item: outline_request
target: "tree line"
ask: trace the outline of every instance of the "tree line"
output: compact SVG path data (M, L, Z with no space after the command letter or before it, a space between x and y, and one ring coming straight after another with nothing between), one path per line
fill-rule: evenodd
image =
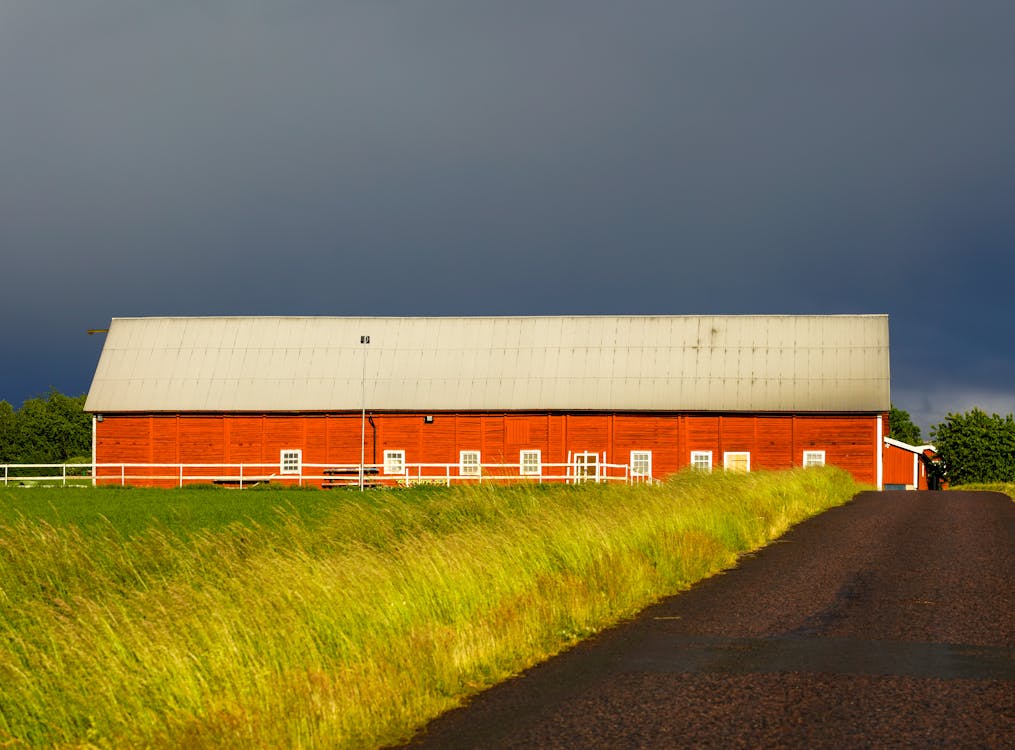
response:
M91 417L83 411L85 396L70 397L51 389L47 396L29 399L17 411L6 401L0 401L0 464L89 462L91 454ZM931 429L931 441L937 449L942 462L939 468L951 484L988 482L1015 482L1015 416L989 415L975 408L963 414L948 414L944 421ZM922 441L920 428L913 423L908 412L892 406L889 416L889 436L912 445L919 445Z
M972 411L961 414L948 414L943 422L933 428L931 437L939 455L943 459L945 476L951 484L986 483L1015 483L1015 418L1010 414L1003 416L996 414L989 415L975 407Z
M1015 483L1015 417L1011 414L1004 416L996 414L988 415L977 407L965 413L948 413L943 421L931 427L930 442L936 448L940 463L929 465L930 472L954 485L977 483ZM920 445L922 441L920 429L912 422L908 413L893 406L889 416L889 436L912 445Z
M71 397L60 393L55 389L51 389L48 396L27 399L17 411L5 400L0 401L0 464L17 463L64 463L91 460L91 416L83 411L85 396Z

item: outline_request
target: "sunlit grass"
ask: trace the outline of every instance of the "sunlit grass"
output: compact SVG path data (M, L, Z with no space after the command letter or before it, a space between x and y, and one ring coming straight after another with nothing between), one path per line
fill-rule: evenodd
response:
M372 747L406 738L427 720L494 684L722 568L816 512L845 502L859 489L843 471L823 469L771 474L684 474L659 487L531 486L356 492L128 492L51 491L38 516L28 512L21 498L5 497L0 523L0 745L127 747ZM145 502L206 503L209 516L152 512L146 525L137 520L146 511L105 498L129 495ZM95 515L79 509L70 523L57 506L71 493L94 499L107 513ZM233 523L210 510L220 502L232 508Z
M959 485L952 488L952 489L964 491L992 491L1007 495L1015 502L1015 484L1011 483L982 483L980 484L973 484Z
M240 490L229 490L211 485L191 485L184 489L166 489L113 486L97 487L0 487L0 524L8 524L21 518L46 521L56 526L73 525L83 529L110 525L125 536L143 533L156 525L184 536L200 530L217 529L239 521L271 526L279 520L279 509L284 508L292 515L309 520L327 515L336 506L335 495L311 489L292 489L282 490L257 487Z

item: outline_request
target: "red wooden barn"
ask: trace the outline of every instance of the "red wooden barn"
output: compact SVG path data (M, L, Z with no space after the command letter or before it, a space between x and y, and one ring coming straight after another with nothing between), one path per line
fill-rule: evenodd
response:
M328 485L349 480L350 467L366 464L371 476L452 479L500 476L535 479L608 477L660 478L686 468L756 470L831 463L851 471L859 481L881 486L882 443L889 405L888 317L884 315L834 316L576 316L414 318L290 317L123 318L111 322L85 408L94 416L94 458L101 481L172 483L198 478L259 477Z
M931 444L916 446L887 437L884 440L884 451L883 488L894 490L923 490L934 488L935 481L928 472L929 465L937 459L936 447Z

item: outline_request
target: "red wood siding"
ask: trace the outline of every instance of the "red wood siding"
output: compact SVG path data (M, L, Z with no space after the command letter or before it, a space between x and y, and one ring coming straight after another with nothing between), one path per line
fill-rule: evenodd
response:
M884 485L901 485L918 489L928 489L926 469L920 456L912 452L893 445L884 445ZM916 473L916 483L914 486L914 469Z
M860 419L855 417L841 416L837 417L809 418L797 417L797 436L796 440L797 454L793 457L797 464L801 463L803 450L826 450L826 463L844 468L854 474L858 481L873 485L877 483L876 466L881 447L875 418Z
M616 414L433 414L432 424L424 421L425 414L369 414L365 427L366 463L381 464L385 450L405 450L407 463L458 463L460 450L479 450L483 463L518 464L521 449L539 449L544 464L565 463L571 453L591 452L606 457L608 463L628 464L632 450L651 450L653 474L660 478L689 466L691 451L712 451L714 468L722 468L724 451L749 451L752 469L779 469L802 465L803 450L824 450L827 463L847 469L862 483L875 484L877 477L878 436L876 415ZM346 414L106 415L96 426L96 455L99 463L277 463L283 449L301 449L304 464L358 464L360 458L361 414Z

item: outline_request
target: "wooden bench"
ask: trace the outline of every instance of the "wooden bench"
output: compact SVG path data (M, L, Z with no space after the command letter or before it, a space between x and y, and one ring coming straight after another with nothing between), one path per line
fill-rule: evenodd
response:
M321 487L326 489L337 487L358 487L360 480L360 466L345 466L331 467L324 469L322 473L330 478L323 480ZM379 487L384 485L378 478L380 471L377 467L363 467L363 487Z

